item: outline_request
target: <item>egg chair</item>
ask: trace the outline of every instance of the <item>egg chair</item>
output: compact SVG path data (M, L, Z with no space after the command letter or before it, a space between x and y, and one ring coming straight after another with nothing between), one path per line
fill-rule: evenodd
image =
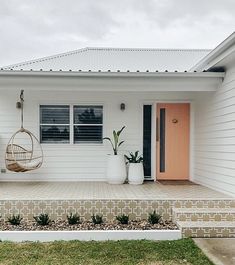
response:
M21 109L21 128L13 134L8 143L6 148L5 159L6 168L11 171L16 172L25 172L33 170L40 168L43 162L43 152L39 141L33 133L23 127L23 106L24 100L23 89L21 92L20 99L21 101L17 103L17 107Z

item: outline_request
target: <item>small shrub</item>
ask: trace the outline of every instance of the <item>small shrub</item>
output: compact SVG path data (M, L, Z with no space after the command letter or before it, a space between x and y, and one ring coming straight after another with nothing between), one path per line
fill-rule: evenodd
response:
M14 214L11 216L7 218L9 219L7 219L10 224L13 225L20 225L21 222L23 218L18 214L19 215L14 215Z
M35 216L33 217L39 226L40 225L45 226L45 225L49 225L51 223L51 219L50 219L48 214L45 214L43 213L38 216Z
M116 216L116 220L122 224L128 224L129 220L129 216L124 214Z
M72 214L74 213L70 213L70 215L67 215L67 219L69 224L72 225L80 223L80 216L76 213Z
M128 163L139 163L143 162L143 156L139 155L139 151L134 152L136 153L130 152L128 157L126 154L125 157L127 159Z
M103 216L98 214L96 215L93 214L92 217L92 222L95 224L102 224L103 222Z
M149 213L148 220L149 223L152 224L158 224L162 216L159 214L157 214L155 210L151 213Z

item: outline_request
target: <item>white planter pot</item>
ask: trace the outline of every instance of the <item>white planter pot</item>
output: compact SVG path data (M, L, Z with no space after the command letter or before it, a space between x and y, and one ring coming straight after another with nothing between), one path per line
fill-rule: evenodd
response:
M130 163L129 166L129 171L128 176L129 184L134 184L136 185L143 184L144 178L143 164L141 163Z
M123 184L125 181L127 176L125 160L123 155L110 155L108 156L107 167L107 180L109 184Z

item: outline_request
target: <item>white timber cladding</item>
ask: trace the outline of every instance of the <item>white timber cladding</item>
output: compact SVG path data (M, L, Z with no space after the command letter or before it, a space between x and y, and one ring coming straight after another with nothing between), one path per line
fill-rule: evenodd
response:
M74 91L68 90L65 85L63 90L56 91L50 87L51 82L49 80L47 85L43 86L43 90L37 89L34 90L34 86L25 89L25 127L34 133L39 137L39 105L55 104L91 104L103 106L103 136L111 136L113 129L120 129L124 124L126 128L123 133L122 138L125 142L120 149L120 153L124 154L130 151L140 150L142 153L142 105L147 102L154 104L161 101L179 102L195 102L200 101L206 97L210 98L214 91L201 91L207 86L199 82L198 87L199 91L184 91L134 92L128 91L124 92L88 91ZM42 144L44 155L44 165L38 170L26 173L13 173L9 172L0 174L0 181L7 181L14 180L23 181L27 180L38 181L90 181L94 180L98 181L102 181L106 179L105 175L107 154L112 153L111 148L108 142L101 144ZM0 168L4 169L4 155L6 145L10 137L20 127L20 111L15 108L15 104L18 99L21 86L17 89L13 86L1 86L2 94L0 101ZM208 84L208 90L216 90L219 82L218 80ZM175 90L181 90L181 85L185 86L183 78L182 82L175 80ZM190 84L190 80L186 80L189 90L196 87L195 80ZM126 111L120 111L120 105L122 102L126 104ZM172 89L173 80L170 80L168 88ZM115 86L120 80L113 80L112 84ZM166 83L163 90L168 90ZM156 160L155 153L153 153L153 160ZM34 80L37 85L41 81ZM130 88L126 86L126 91ZM154 178L154 169L152 176ZM106 85L111 86L108 82Z
M195 128L195 142L194 165L194 180L199 183L218 190L231 194L235 197L235 67L227 70L225 78L222 84L215 93L212 94L211 97L196 103Z

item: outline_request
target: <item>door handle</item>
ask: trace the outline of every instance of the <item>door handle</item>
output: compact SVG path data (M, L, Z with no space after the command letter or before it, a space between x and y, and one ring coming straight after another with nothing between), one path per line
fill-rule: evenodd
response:
M159 130L158 117L156 119L156 140L158 143L159 139Z

